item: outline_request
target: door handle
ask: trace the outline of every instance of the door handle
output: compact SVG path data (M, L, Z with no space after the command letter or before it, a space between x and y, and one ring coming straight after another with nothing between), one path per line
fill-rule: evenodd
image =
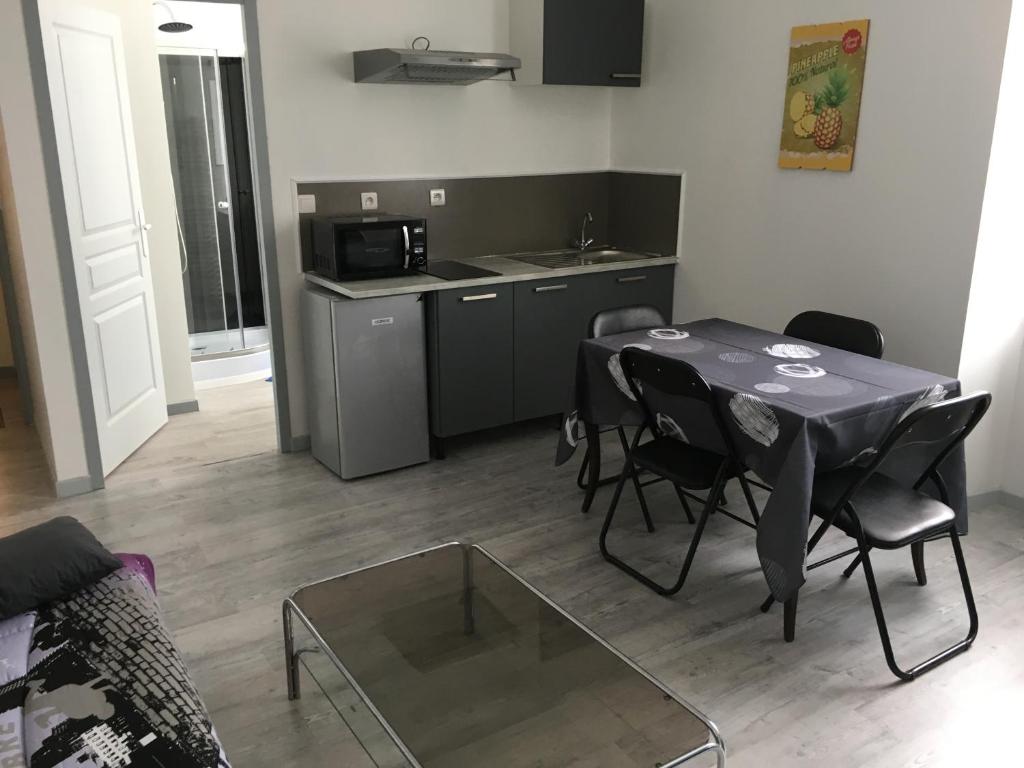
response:
M639 282L643 281L647 279L647 275L638 275L634 276L623 277L617 278L617 282L621 284Z
M402 228L404 240L404 253L405 257L404 268L408 271L410 264L410 238L408 226L403 225Z
M641 79L641 74L637 73L611 73L610 76L613 79Z
M552 292L565 290L569 287L567 284L559 284L555 285L550 285L538 287L534 288L534 292L537 293Z
M465 296L459 298L460 302L471 302L497 299L497 293L487 293L489 294L484 294Z
M141 206L136 212L137 224L140 232L143 257L148 259L150 255L148 237L148 232L152 230L152 225L146 222Z
M230 206L229 202L223 201L218 201L216 206L218 210L226 212L230 210Z

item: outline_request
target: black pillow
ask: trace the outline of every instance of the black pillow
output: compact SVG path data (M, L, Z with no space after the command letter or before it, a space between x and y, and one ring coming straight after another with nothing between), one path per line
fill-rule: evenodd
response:
M71 595L122 567L121 561L104 548L88 529L72 517L63 516L0 539L0 621Z

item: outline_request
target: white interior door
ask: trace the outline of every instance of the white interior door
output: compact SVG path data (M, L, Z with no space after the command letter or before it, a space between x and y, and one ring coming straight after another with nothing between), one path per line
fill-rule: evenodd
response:
M167 422L167 410L159 348L145 221L142 206L119 18L90 8L80 0L42 0L39 4L46 64L87 355L104 475L109 473Z

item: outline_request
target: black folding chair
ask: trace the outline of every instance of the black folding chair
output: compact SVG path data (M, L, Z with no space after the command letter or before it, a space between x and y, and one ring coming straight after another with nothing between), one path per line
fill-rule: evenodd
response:
M801 312L786 325L784 335L879 359L884 355L884 338L879 328L868 321L816 310ZM752 484L770 492L774 488L757 480L751 480Z
M844 468L816 475L811 510L823 520L808 543L808 554L818 544L828 528L834 526L856 540L856 548L808 566L809 571L857 551L858 557L843 574L847 577L862 562L887 664L900 680L910 681L969 648L978 634L978 617L947 488L937 469L967 437L985 414L991 402L991 394L981 392L930 405L913 412L896 425L868 466ZM926 585L923 548L926 541L946 536L951 540L968 609L970 625L966 638L908 670L902 670L895 659L870 559L871 549L892 550L911 546L918 584ZM878 472L885 461L900 451L910 447L916 451L934 449L934 458L911 488ZM785 622L786 639L792 641L797 601L793 598L791 607L788 600ZM939 501L920 491L928 482L934 483L939 495Z
M709 385L695 368L684 361L667 358L636 348L625 348L621 354L623 372L644 413L644 423L631 442L599 538L600 551L605 559L658 593L667 596L677 593L685 582L709 516L716 511L752 528L756 528L759 515L732 440ZM635 477L638 470L646 470L672 483L691 523L695 522L686 501L687 496L703 503L703 509L678 577L671 586L663 586L612 554L607 547L607 537L627 477ZM675 401L692 400L708 410L719 433L725 454L695 447L683 441L677 433L663 431L664 418L658 419L650 401L652 389ZM737 517L717 504L728 481L734 477L739 478L754 522ZM654 530L648 513L641 486L637 483L636 490L649 532ZM654 438L642 445L639 441L645 429ZM693 494L698 490L708 492L705 500Z
M591 319L589 327L589 338L593 339L616 334L664 326L666 322L663 316L657 308L647 305L634 305L601 311ZM582 490L586 490L590 484L584 481L592 460L592 446L588 444L577 477L577 485ZM599 428L598 434L613 430L617 432L624 454L629 450L629 441L622 426ZM598 486L614 482L616 478L600 478L599 474L594 481ZM588 494L584 501L583 512L588 512L593 496Z
M878 327L867 321L821 311L806 311L793 318L786 326L783 334L799 339L822 344L870 357L881 358L884 351L884 339Z

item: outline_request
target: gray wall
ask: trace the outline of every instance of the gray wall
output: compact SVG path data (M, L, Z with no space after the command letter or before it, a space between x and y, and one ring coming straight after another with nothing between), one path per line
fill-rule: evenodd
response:
M431 261L474 257L498 253L551 250L566 247L579 236L582 217L589 210L595 219L588 227L588 236L603 244L665 254L676 254L681 179L679 175L603 172L500 177L304 183L298 185L298 195L315 194L318 215L359 212L361 192L377 192L380 211L425 217L428 221L428 253ZM439 208L429 206L429 189L445 188L447 205ZM305 264L308 243L304 232L303 255Z

